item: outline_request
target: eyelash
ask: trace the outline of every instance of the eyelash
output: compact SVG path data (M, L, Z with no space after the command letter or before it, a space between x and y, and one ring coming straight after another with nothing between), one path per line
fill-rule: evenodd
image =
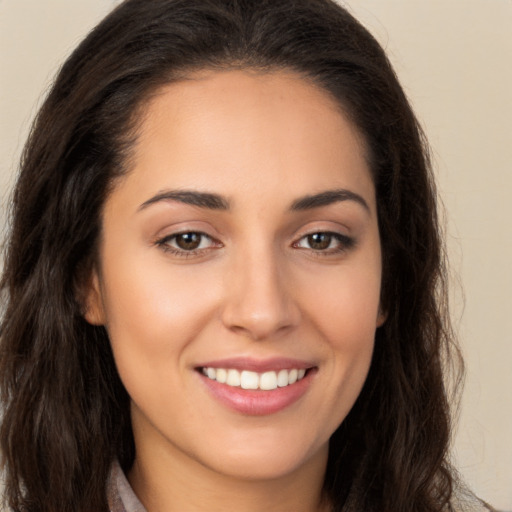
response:
M324 231L315 231L301 237L298 241L293 244L293 246L299 249L309 250L313 255L320 257L326 257L340 254L345 252L354 247L356 242L354 238L336 232ZM336 243L336 247L332 248L327 247L326 249L316 249L309 247L300 247L299 245L301 241L305 240L318 235L326 236L329 237L329 247L334 240Z
M166 236L156 241L156 245L161 248L164 252L172 254L179 257L186 258L197 256L214 247L223 247L221 243L205 233L197 231L185 231ZM201 238L200 245L201 245L205 238L212 242L212 247L201 248L201 247L189 250L171 246L170 244L173 240L175 242L178 237L186 235L196 235Z
M223 244L205 233L198 231L184 231L168 235L158 240L154 243L165 252L179 257L186 258L197 256L203 254L210 249L223 247ZM321 257L326 257L343 253L354 247L356 242L354 238L334 232L326 231L316 231L302 236L298 241L293 243L292 247L303 250L309 251L316 256ZM170 245L172 242L176 242L177 237L187 235L194 235L200 237L199 248L188 250ZM299 244L304 240L320 235L329 237L329 246L324 249L315 249L311 247L301 247ZM212 245L208 247L200 247L204 239L210 240ZM338 246L333 248L329 247L334 240Z

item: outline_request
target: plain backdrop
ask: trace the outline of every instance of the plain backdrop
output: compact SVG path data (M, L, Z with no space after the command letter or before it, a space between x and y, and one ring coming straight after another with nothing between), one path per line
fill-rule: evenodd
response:
M454 444L454 457L464 477L475 492L498 508L512 511L512 200L512 0L349 0L344 3L372 32L386 49L431 142L440 191L444 202L453 279L452 306L467 364L467 378L459 425ZM117 2L110 0L0 0L0 230L5 228L5 211L19 156L32 119L59 65L81 39Z

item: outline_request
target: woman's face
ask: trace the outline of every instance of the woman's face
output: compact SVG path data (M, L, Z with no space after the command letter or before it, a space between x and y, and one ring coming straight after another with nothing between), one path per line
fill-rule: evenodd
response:
M361 139L353 126L327 94L294 74L229 71L203 73L165 87L148 104L128 174L119 181L104 206L99 265L93 276L85 317L93 324L104 324L109 334L119 374L131 398L132 418L138 459L169 461L248 479L265 479L288 475L311 464L324 467L329 438L350 411L365 381L373 351L375 330L383 321L379 308L381 257L374 189Z

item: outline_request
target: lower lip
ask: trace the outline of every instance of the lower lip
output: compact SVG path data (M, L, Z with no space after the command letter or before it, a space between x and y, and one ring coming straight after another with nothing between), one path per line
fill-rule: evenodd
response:
M224 405L231 409L243 414L257 416L268 415L276 413L285 409L299 400L308 390L312 380L314 370L310 369L302 379L293 384L272 390L247 390L222 384L203 375L199 374L210 393Z

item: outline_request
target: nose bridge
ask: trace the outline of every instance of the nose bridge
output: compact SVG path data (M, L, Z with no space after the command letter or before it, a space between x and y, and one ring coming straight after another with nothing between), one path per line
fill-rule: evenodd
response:
M290 284L285 259L268 242L259 244L251 244L252 248L237 254L233 271L228 277L226 302L223 314L223 321L228 328L242 333L253 339L264 339L293 326L298 320L298 309L290 292Z

